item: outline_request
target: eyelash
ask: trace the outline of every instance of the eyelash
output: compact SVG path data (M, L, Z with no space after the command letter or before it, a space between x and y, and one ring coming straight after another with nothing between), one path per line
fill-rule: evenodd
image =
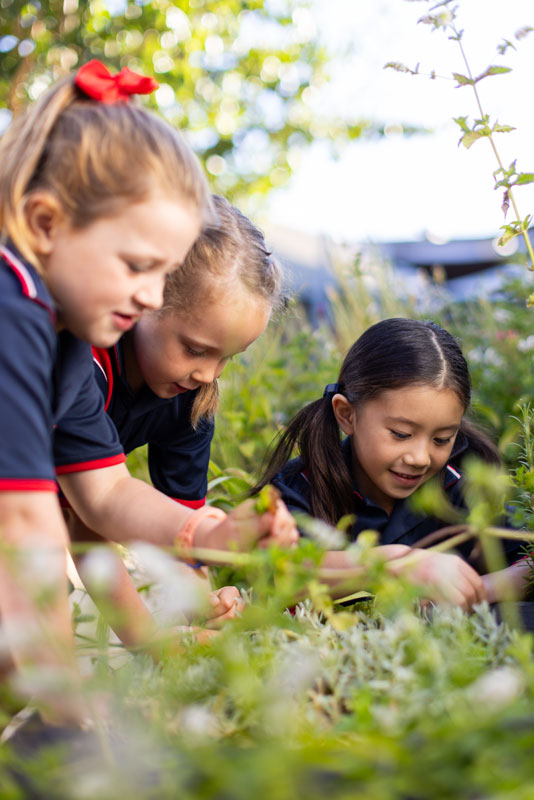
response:
M194 357L200 357L204 355L204 351L198 351L186 345L185 349L188 354Z
M130 271L131 272L136 274L146 271L141 267L129 261L126 261L127 266Z
M438 446L444 446L450 443L453 437L449 437L447 438L435 438L434 441ZM401 440L405 440L409 438L411 434L405 434L391 429L391 432L395 438Z

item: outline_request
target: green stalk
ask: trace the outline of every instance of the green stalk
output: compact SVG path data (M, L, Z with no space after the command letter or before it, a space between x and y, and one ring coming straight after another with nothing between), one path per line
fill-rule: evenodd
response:
M520 216L513 192L512 187L508 187L508 196L516 216L516 220L520 225L521 234L524 240L530 260L530 269L534 271L534 250L527 230L524 226ZM451 28L456 38L467 72L469 79L474 82L471 84L474 92L481 119L485 116L475 82L462 43L459 33L453 24ZM488 138L500 169L506 173L494 141L492 133L488 133Z

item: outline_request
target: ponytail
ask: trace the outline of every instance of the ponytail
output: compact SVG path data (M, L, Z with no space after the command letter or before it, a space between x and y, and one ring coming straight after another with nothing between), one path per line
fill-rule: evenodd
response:
M48 192L60 203L70 225L76 229L82 229L98 219L115 215L127 204L141 202L156 191L189 203L204 223L211 223L215 217L207 183L197 158L180 133L159 117L132 102L105 103L92 100L79 90L72 75L59 82L26 109L15 117L0 141L0 237L4 240L9 237L27 260L40 270L39 260L32 248L33 237L26 221L25 209L28 196L39 189Z
M298 470L305 472L311 488L311 509L312 515L335 525L341 517L353 512L353 497L352 478L342 454L339 427L333 411L330 397L324 397L306 406L291 420L286 429L277 436L266 455L267 465L257 485L250 492L255 493L272 480L290 459L297 445L301 459Z
M467 441L469 451L482 461L497 466L502 465L502 460L498 449L492 440L474 423L464 417L459 428L459 433L463 434Z

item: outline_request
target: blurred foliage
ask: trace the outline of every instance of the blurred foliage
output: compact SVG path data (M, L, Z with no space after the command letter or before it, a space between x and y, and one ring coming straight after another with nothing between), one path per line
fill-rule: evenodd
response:
M521 425L517 418L520 405L534 395L534 336L532 332L532 311L525 306L526 287L519 282L509 282L495 301L480 297L464 303L456 302L443 284L435 284L425 275L417 287L407 287L389 265L374 257L367 256L335 265L337 289L331 293L331 314L334 324L312 329L303 310L296 304L281 318L272 323L267 332L244 354L230 364L221 377L221 400L212 452L213 461L221 468L228 467L257 475L267 446L289 418L304 405L320 396L325 385L335 381L345 352L366 328L383 318L401 316L435 320L458 337L469 365L473 386L473 399L470 415L497 442L506 465L513 468L517 464Z
M364 119L327 117L322 111L317 96L326 79L329 59L308 2L256 0L133 0L36 0L32 2L0 0L0 113L0 128L8 122L7 108L15 112L54 81L91 58L103 59L112 69L126 66L156 77L161 87L149 101L173 124L180 126L206 167L214 189L251 211L258 196L285 183L307 143L319 139L336 148L366 132L381 131Z

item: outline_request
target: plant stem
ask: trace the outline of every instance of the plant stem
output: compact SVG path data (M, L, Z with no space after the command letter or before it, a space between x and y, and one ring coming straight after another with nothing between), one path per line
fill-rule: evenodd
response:
M534 271L534 250L528 232L523 223L516 203L512 188L508 187L508 196L512 206L524 240L530 260L530 269ZM477 105L482 119L484 119L484 114L479 95L459 33L453 24L451 28L456 38L467 72L469 78L472 82L472 87L474 92ZM488 138L500 169L504 174L505 170L500 157L491 132L489 132Z

